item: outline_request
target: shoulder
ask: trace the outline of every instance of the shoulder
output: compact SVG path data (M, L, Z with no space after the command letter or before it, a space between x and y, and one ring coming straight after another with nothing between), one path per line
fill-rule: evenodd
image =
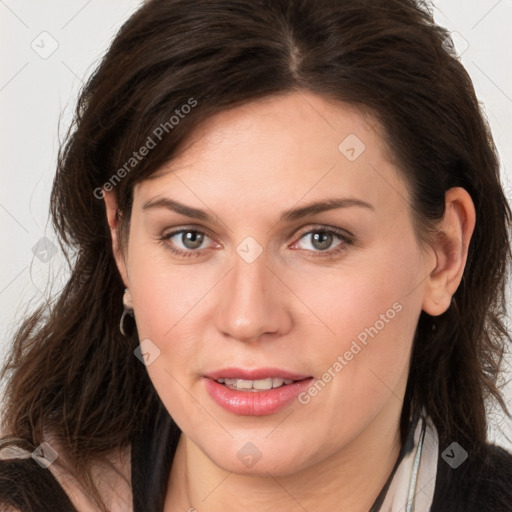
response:
M77 512L68 497L51 472L41 466L34 459L14 459L0 460L0 509L15 512L33 512L52 509L64 512Z
M38 463L31 455L30 451L5 448L6 452L0 454L0 512L27 512L49 510L56 510L64 512L96 512L98 508L88 491L69 469L69 461L63 449L55 439L51 438L51 445L58 453L58 458L47 467ZM130 472L130 448L111 454L92 464L91 475L97 490L104 500L111 512L131 511L132 503Z
M431 510L433 512L512 512L512 454L501 447L493 444L486 444L478 450L468 453L467 459L457 467L451 467L439 453L439 457L434 498Z

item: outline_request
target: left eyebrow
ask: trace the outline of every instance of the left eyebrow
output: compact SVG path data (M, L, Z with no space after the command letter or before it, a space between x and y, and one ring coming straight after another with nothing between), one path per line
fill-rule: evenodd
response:
M293 208L283 212L280 218L280 222L287 222L294 221L307 216L312 215L333 209L350 207L355 206L366 208L375 211L374 207L371 204L356 198L348 197L342 198L332 198L312 203L308 205L298 208Z
M312 203L302 207L289 209L281 213L279 222L283 223L294 221L307 216L316 214L333 209L341 208L354 207L353 206L366 208L375 211L374 207L371 204L356 198L348 197L342 198L332 198ZM198 209L184 204L169 198L160 198L147 201L141 209L146 210L156 208L164 208L169 209L185 216L205 221L211 221L212 217L204 210Z

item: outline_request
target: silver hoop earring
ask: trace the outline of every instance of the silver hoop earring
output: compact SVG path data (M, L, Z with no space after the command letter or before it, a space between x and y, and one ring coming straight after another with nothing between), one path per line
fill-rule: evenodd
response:
M125 317L128 316L134 317L132 300L130 291L127 289L125 289L123 297L123 303L124 309L120 321L119 327L120 331L124 336L128 336L124 328Z

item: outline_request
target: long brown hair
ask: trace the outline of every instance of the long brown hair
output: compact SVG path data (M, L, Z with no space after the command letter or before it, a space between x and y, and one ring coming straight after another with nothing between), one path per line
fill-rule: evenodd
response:
M108 182L115 192L123 220L130 217L133 188L181 150L194 129L212 114L262 97L298 90L306 90L371 111L382 127L386 142L411 190L411 205L419 234L426 239L443 215L445 191L460 185L470 193L478 216L463 278L449 309L438 318L421 313L415 337L410 373L402 415L402 430L411 409L424 406L438 430L441 444L457 440L468 452L486 443L486 398L495 397L506 410L496 381L504 351L510 338L504 325L506 273L510 260L510 209L500 185L498 158L469 76L457 58L448 51L449 32L435 25L427 9L411 0L152 0L140 8L122 27L102 61L84 87L77 104L75 120L60 151L51 198L51 215L63 248L69 253L72 270L68 283L49 308L41 308L25 320L13 340L13 349L1 375L8 379L3 418L3 430L36 448L48 430L56 435L66 449L80 478L90 485L89 463L117 448L129 445L140 421L149 421L163 406L145 370L133 353L139 342L135 331L128 339L119 332L123 285L114 261L101 188ZM135 164L133 153L147 144L150 136L156 145ZM185 116L180 107L196 101Z

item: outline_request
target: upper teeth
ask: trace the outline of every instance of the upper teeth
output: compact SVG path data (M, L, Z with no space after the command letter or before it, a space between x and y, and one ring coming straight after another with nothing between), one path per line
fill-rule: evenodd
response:
M218 382L224 384L228 387L238 390L267 390L289 384L294 381L289 379L273 378L269 378L257 380L233 379L229 379L218 379Z

